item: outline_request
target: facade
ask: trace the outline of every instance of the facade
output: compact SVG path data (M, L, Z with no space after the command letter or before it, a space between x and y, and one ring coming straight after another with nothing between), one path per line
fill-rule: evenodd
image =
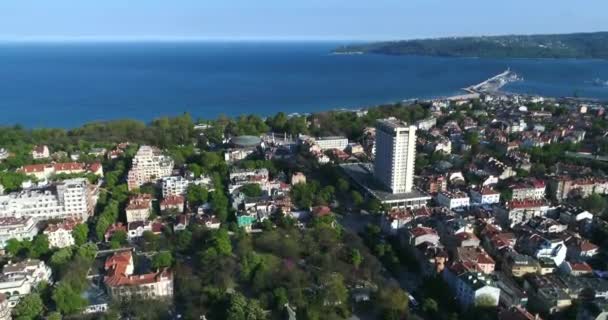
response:
M306 176L301 172L296 172L292 174L291 179L291 184L292 186L300 183L306 183Z
M130 191L146 183L158 181L157 180L171 175L173 169L174 163L170 157L163 155L159 149L154 147L144 145L140 147L132 161L132 167L128 174L128 187Z
M604 194L608 193L608 181L603 179L589 178L574 179L569 177L558 177L550 182L553 197L558 201L562 201L571 197L579 196L583 198L587 197L592 194Z
M109 295L114 299L121 300L128 299L132 297L139 297L145 299L170 299L173 295L173 276L171 271L167 268L154 272L137 275L134 274L134 268L133 257L131 251L118 252L108 258L105 263L104 267L106 274L103 280Z
M535 217L544 216L549 209L549 206L545 200L526 200L522 201L510 201L503 207L496 207L495 211L499 220L505 225L512 226L524 223Z
M230 193L231 193L245 185L250 184L258 184L261 186L269 182L269 171L265 168L260 169L251 170L245 169L235 169L230 172L229 177L229 184L228 189Z
M465 208L470 206L470 199L465 193L459 192L441 192L436 195L436 200L439 205L445 207L449 209L461 208Z
M51 269L42 261L34 259L28 259L21 262L15 263L10 262L3 267L2 275L0 275L0 293L3 293L7 298L10 309L17 305L20 299L31 292L41 281L50 282L52 273Z
M496 287L493 281L489 276L479 272L463 271L454 271L449 268L444 270L443 275L445 280L455 293L457 299L462 306L467 307L481 304L485 306L498 306L500 298L500 289Z
M170 197L166 197L161 201L160 206L161 211L165 211L173 209L181 213L184 211L184 204L185 200L183 196L168 196Z
M36 145L32 151L32 156L34 160L37 160L46 159L50 157L50 151L47 145Z
M15 239L20 241L27 240L31 240L38 234L39 230L36 224L34 219L31 217L22 217L18 218L14 217L2 217L0 220L0 248L5 248L6 243L10 239Z
M512 200L522 201L525 200L540 200L545 198L545 191L546 187L544 181L539 180L535 180L528 183L523 183L511 186L512 192Z
M91 186L86 179L82 178L64 180L54 185L43 189L27 189L20 192L16 192L6 195L0 196L0 217L32 217L38 221L52 219L74 218L85 221L93 212L97 199L98 190L95 186Z
M11 310L8 299L7 298L5 294L0 293L0 320L11 320L12 318L11 314Z
M485 187L478 190L471 190L470 194L472 202L476 204L484 205L488 205L500 203L500 193L491 188Z
M169 176L161 179L161 184L163 197L176 196L185 196L190 185L204 185L208 186L211 182L211 179L207 177L204 177L200 179L190 179L180 176Z
M343 136L329 136L327 137L319 137L315 139L315 144L319 146L323 151L325 150L336 149L343 150L347 147L349 142L347 138Z
M495 261L480 247L459 247L456 251L456 260L465 263L469 263L476 264L483 274L488 274L488 275L493 273L495 269Z
M70 162L66 163L37 164L23 166L17 171L27 175L31 175L40 180L50 179L53 175L64 174L72 174L91 173L99 176L103 176L103 169L100 163L87 164L75 162Z
M152 208L152 199L150 195L146 194L135 196L130 198L126 208L125 209L127 222L129 223L139 221L146 221L150 215Z
M47 235L49 243L49 247L54 248L62 248L71 246L75 244L74 238L72 234L73 230L81 221L76 219L65 219L63 222L54 224L49 224L46 228L43 233Z
M394 194L401 193L407 193L412 192L416 151L416 126L408 126L394 118L379 120L376 127L376 149L374 175L381 182Z

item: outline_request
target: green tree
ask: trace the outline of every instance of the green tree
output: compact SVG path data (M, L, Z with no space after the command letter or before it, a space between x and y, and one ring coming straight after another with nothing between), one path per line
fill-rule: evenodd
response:
M407 313L408 303L409 300L407 294L400 288L396 285L388 285L380 288L376 294L376 302L378 306L382 311L384 315L385 319L401 319Z
M361 264L363 260L363 258L359 250L357 249L352 249L350 257L351 261L351 262L355 268L355 269L359 269L359 267Z
M52 298L56 305L58 310L63 314L68 314L66 315L74 314L82 310L86 307L87 303L86 299L82 298L79 292L74 289L71 285L65 282L60 282L53 292Z
M435 315L438 311L438 304L434 299L430 298L425 298L422 304L422 311L430 315Z
M240 188L240 191L244 193L246 196L251 197L257 197L261 196L263 192L259 184L247 184Z
M44 309L44 305L40 296L36 293L30 293L21 299L12 311L13 319L18 320L32 320L38 318L42 313Z
M32 258L39 258L49 252L49 245L48 236L43 234L39 234L34 237L31 247L29 249L28 256Z
M73 254L73 252L72 248L68 247L64 248L62 248L53 253L53 254L50 259L50 266L54 269L54 273L65 267L71 259Z
M350 185L347 180L343 179L344 178L339 178L336 185L339 192L344 193L345 193L350 189Z
M127 233L123 230L118 230L113 233L110 239L111 247L115 249L119 248L123 245L127 244L128 237Z
M207 202L208 198L208 191L202 186L193 184L188 187L186 195L187 200L190 207L193 207L201 205Z
M5 249L10 255L14 256L18 255L23 248L24 248L23 243L18 240L14 238L12 238L6 241Z
M171 266L173 259L171 252L167 251L163 251L158 253L152 258L152 267L157 270L162 268L169 267Z
M75 244L78 246L82 245L87 242L89 230L88 225L85 223L81 223L83 224L79 224L73 229L72 234Z
M360 207L363 204L364 200L363 196L358 192L358 191L354 190L351 192L351 196L353 203L356 207Z
M48 314L47 320L62 320L62 318L61 313L57 312L52 312Z

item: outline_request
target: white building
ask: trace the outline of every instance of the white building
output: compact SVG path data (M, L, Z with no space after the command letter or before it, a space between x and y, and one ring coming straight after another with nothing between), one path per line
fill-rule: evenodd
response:
M500 289L495 286L493 282L489 277L489 276L479 272L466 272L457 276L456 295L457 300L465 307L482 304L486 307L489 306L497 306L500 298Z
M520 200L518 201L527 200L539 200L545 198L545 193L546 187L544 181L540 180L535 180L529 183L523 183L511 186L512 192L512 200Z
M128 174L128 187L130 191L146 183L153 182L164 177L170 176L172 172L174 164L173 160L170 157L163 155L159 149L154 147L144 145L140 147L132 161L132 167Z
M162 178L161 183L163 198L166 198L172 196L182 196L186 195L187 190L190 185L203 185L208 186L212 183L211 178L207 177L203 177L199 179L188 179L184 177L180 176L171 176Z
M4 160L10 157L10 154L8 150L4 148L0 148L0 161L3 160Z
M8 298L10 309L17 305L20 299L31 292L41 281L50 282L52 273L51 269L42 261L34 259L28 259L24 261L16 263L9 263L3 267L2 275L0 275L0 293L2 293Z
M478 190L470 190L471 200L476 204L487 205L491 204L495 204L500 202L500 193L493 189L485 187Z
M470 199L465 193L461 192L441 192L436 195L436 200L439 205L445 207L449 209L461 208L465 208L470 206Z
M379 120L376 127L376 150L374 176L378 179L395 194L400 193L407 193L412 192L414 172L416 144L416 126L408 126L394 118Z
M173 295L173 273L168 269L162 269L156 272L137 275L134 274L134 268L133 259L131 251L125 251L116 253L107 259L105 263L106 276L104 278L104 283L110 296L114 299L121 300L137 297L144 299L170 299Z
M87 180L83 178L65 180L52 186L41 189L28 189L6 195L0 196L0 217L31 217L38 221L52 219L73 218L80 219L84 221L92 214L97 200L97 189L89 184Z
M10 239L15 239L20 241L27 240L31 240L38 234L39 230L33 218L29 217L22 217L18 218L14 217L2 217L0 220L0 248L4 248L6 246L6 242Z
M323 150L327 150L334 149L344 150L348 145L349 142L347 138L342 136L331 136L327 137L319 137L315 139L315 143Z
M51 248L62 248L71 246L75 244L75 241L72 233L75 227L80 224L80 220L72 219L66 219L60 223L53 224L49 224L43 233L48 236L49 246Z
M229 175L229 184L228 188L230 193L231 193L243 186L247 184L258 184L261 186L269 182L269 171L264 168L261 169L255 169L251 170L245 169L236 169L231 171Z
M37 160L46 159L50 157L50 151L47 145L36 145L32 151L32 156L34 160Z

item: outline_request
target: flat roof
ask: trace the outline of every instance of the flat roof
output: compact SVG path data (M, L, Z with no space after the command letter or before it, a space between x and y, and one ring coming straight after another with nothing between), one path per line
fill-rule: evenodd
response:
M348 163L346 164L341 164L340 166L348 176L373 196L383 203L396 203L408 201L427 201L431 199L431 197L425 193L419 190L412 190L412 192L395 194L391 192L374 177L373 170L373 165L370 163Z

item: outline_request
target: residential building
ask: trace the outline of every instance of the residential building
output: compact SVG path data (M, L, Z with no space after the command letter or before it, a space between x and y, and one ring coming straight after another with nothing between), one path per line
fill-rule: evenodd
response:
M39 230L35 221L32 217L0 217L0 248L4 248L6 246L6 242L11 239L15 239L21 241L27 240L31 240L38 234Z
M416 247L423 243L429 243L434 246L438 246L440 242L439 240L440 238L437 232L432 228L418 226L409 230L407 235L408 243L412 246Z
M414 219L414 217L409 210L395 209L384 215L382 215L381 226L384 232L394 235L400 230L401 230L408 226Z
M593 271L591 267L587 263L583 262L578 262L564 261L559 267L562 272L569 275L576 276L582 276L591 275Z
M292 174L291 179L291 185L293 186L300 183L306 183L306 176L301 172L296 172Z
M69 162L67 163L34 164L24 166L17 170L18 172L33 176L40 180L45 180L50 178L55 175L66 174L66 175L75 174L80 174L89 173L97 175L101 177L103 176L103 169L101 163L95 163L89 164L74 162Z
M520 278L528 274L535 274L540 272L540 266L537 260L530 256L518 253L515 251L510 251L503 257L503 264L502 269L504 272L508 272L514 277Z
M567 176L560 176L550 181L551 191L552 189L552 195L558 202L573 197L580 197L585 198L592 194L606 194L608 191L608 180L596 178L579 178L575 179Z
M62 248L71 246L75 244L75 241L73 235L73 231L76 226L81 223L81 220L73 219L66 219L61 222L53 224L49 224L43 232L48 238L50 248Z
M0 196L0 217L14 216L15 217L32 217L38 221L53 219L73 218L80 219L84 221L92 214L97 201L98 191L97 186L91 186L85 178L77 178L65 180L44 188L32 188Z
M10 153L7 149L3 148L0 148L0 161L8 159L10 157Z
M154 147L144 145L140 147L132 161L132 166L128 174L128 189L131 190L137 188L146 183L155 182L160 179L171 175L173 169L174 163L170 157L163 155L159 149Z
M50 151L47 145L38 145L33 148L32 153L31 153L34 160L39 160L46 159L50 157Z
M417 121L416 124L418 130L428 131L429 130L435 126L436 126L437 122L437 118L431 116L431 117Z
M512 194L512 200L520 201L529 200L540 200L545 198L545 191L546 187L544 181L535 179L526 183L519 183L511 186Z
M230 171L229 178L229 184L228 189L230 193L231 193L245 185L250 184L257 184L261 186L269 182L269 171L265 168L260 169L234 169Z
M185 198L182 196L168 196L163 199L160 204L160 210L163 211L171 210L175 210L181 214L184 210L184 206Z
M401 193L407 193L412 192L416 151L416 126L412 125L408 126L394 118L379 120L376 127L376 149L374 173L375 177L394 194Z
M495 208L495 212L500 222L504 225L513 226L527 222L534 217L544 216L549 209L548 203L544 200L524 200L522 201L509 201L503 206L498 206Z
M431 176L427 176L422 178L420 182L420 187L425 191L431 194L435 194L439 192L447 191L447 178L443 175L435 175Z
M162 193L163 197L176 196L185 196L190 185L201 185L209 188L211 185L211 178L205 176L195 179L186 178L181 176L169 176L161 179L161 183Z
M125 209L127 222L128 223L139 221L146 221L150 215L152 210L152 197L148 194L143 194L139 195L130 197L129 201Z
M497 191L489 187L483 187L477 190L473 189L470 192L471 199L473 203L483 205L487 205L496 204L500 203L500 193Z
M487 275L480 272L476 272L455 270L452 268L446 268L443 273L443 277L454 292L459 303L464 307L468 307L476 305L493 306L498 306L500 299L500 289L496 287L494 281Z
M131 251L116 252L106 260L104 267L106 274L104 278L104 283L110 296L114 299L121 300L129 299L132 297L136 297L144 299L170 299L173 295L173 274L169 269L165 268L158 271L138 275L134 274L134 268L133 257Z
M439 206L445 207L449 209L462 208L466 208L470 206L470 200L469 196L462 192L457 191L455 192L449 192L441 192L437 194L436 199Z
M347 147L349 142L347 138L342 136L329 136L327 137L319 137L314 140L314 143L320 147L323 151L332 149L336 149L343 150Z
M7 296L4 294L0 293L0 320L11 320L12 318L11 313L11 309Z
M42 282L51 282L52 271L43 261L34 259L28 259L20 262L14 263L9 261L8 264L4 265L0 279L0 293L4 293L8 300L9 307L12 308L16 306L21 298L28 294Z
M492 274L495 269L495 261L487 254L483 248L479 247L460 247L456 249L456 261L460 261L464 263L469 263L476 264L483 274Z

